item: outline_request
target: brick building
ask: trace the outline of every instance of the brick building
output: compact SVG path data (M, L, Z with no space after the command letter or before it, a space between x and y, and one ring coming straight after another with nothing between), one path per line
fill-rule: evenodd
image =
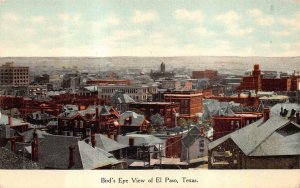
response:
M166 92L164 95L164 100L167 102L174 102L179 103L180 106L179 117L180 118L190 119L194 121L197 121L199 115L198 114L202 112L202 100L203 96L202 92L198 91L175 91L171 92Z
M242 79L240 86L237 87L237 90L250 90L261 91L262 89L262 78L261 71L258 63L254 65L254 70L252 71L252 75L248 76L244 76Z
M28 85L29 83L29 67L21 66L14 66L14 63L12 62L7 62L7 63L1 66L0 69L0 84L3 85Z
M248 113L244 112L242 113L237 113L230 115L216 115L212 117L212 126L214 131L213 134L213 138L214 140L226 135L236 130L244 127L256 121L262 117L264 115L261 113L250 112Z
M198 79L207 78L209 79L211 84L214 83L215 79L216 80L218 76L218 71L216 70L206 70L202 71L192 71L192 78L194 79Z
M178 112L179 112L179 106L181 106L177 103L171 102L137 102L135 103L131 103L129 104L129 108L133 110L136 109L144 114L147 120L150 120L150 117L158 113L159 114L163 117L164 117L164 124L169 128L174 127L175 125L175 113Z
M117 126L119 126L119 114L116 110L109 106L101 105L99 106L89 106L86 110L76 111L68 111L64 112L58 116L58 129L57 127L58 134L69 136L85 137L89 136L93 133L98 133L110 135L118 135L118 130Z
M259 67L259 64L255 64L251 75L249 76L244 76L240 84L237 88L238 91L245 90L266 91L295 91L299 90L299 76L291 75L293 76L286 76L278 78L264 78Z

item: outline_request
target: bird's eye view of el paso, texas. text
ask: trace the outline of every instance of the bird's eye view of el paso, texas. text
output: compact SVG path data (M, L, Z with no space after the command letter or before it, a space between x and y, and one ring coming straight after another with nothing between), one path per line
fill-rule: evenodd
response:
M89 1L79 0L0 0L0 169L52 169L56 170L149 169L158 170L173 169L177 171L209 169L300 169L300 0L256 0L250 1L222 0L150 0L93 0ZM113 177L108 175L99 177L101 183L121 183L164 182L168 183L187 182L197 183L199 179L183 175L178 177L154 175L150 177Z

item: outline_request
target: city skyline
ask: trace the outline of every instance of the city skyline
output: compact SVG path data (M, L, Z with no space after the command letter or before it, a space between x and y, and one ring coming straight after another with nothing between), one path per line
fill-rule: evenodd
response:
M13 56L81 56L106 57L113 56L240 56L267 56L271 57L300 56L300 22L300 2L296 0L268 1L252 1L244 2L233 0L224 2L216 0L212 1L164 1L160 0L152 1L83 1L79 0L49 1L36 1L0 0L0 57Z

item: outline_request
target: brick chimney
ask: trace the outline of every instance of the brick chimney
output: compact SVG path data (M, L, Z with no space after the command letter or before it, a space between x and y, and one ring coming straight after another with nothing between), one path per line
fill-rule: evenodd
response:
M300 124L300 111L297 111L296 114L296 122L299 126Z
M270 117L270 109L268 108L264 108L263 113L264 122L266 122Z
M96 144L96 141L95 134L93 134L92 133L91 138L92 147L95 148Z
M31 157L32 155L32 161L33 161L37 162L38 160L38 136L36 132L36 130L34 130L33 136L33 140L31 144L32 150Z
M69 164L68 168L70 169L71 168L75 165L75 150L74 146L70 146L69 149Z
M12 116L10 115L8 115L8 123L11 127L12 125Z
M100 108L96 107L96 119L99 119L99 109Z
M134 138L129 138L129 146L134 146Z
M11 151L14 152L16 151L16 144L15 139L14 137L11 141Z
M114 135L114 140L117 141L118 135L119 134L114 134L113 137Z

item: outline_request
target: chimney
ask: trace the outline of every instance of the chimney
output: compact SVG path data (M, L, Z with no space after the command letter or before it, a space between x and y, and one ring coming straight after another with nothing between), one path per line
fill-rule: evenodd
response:
M33 140L31 144L32 148L32 152L31 157L32 155L32 161L33 161L37 162L38 160L38 136L36 132L36 129L33 134Z
M296 112L296 122L299 126L300 124L300 111Z
M11 115L8 115L8 123L11 127L12 125L12 119Z
M92 147L95 148L96 144L96 141L95 134L93 134L92 133L91 138Z
M96 107L96 119L99 119L99 109L100 108Z
M75 165L75 153L74 155L75 148L72 146L70 146L69 149L69 164L68 168L70 169L71 168Z
M132 116L129 116L129 125L133 124L132 123Z
M134 146L134 138L129 138L129 146Z
M118 135L116 134L112 135L114 136L114 140L117 141L117 139Z
M11 151L14 152L16 151L16 146L15 139L14 137L11 141Z
M266 122L270 117L270 109L268 108L264 108L263 113L264 122Z

